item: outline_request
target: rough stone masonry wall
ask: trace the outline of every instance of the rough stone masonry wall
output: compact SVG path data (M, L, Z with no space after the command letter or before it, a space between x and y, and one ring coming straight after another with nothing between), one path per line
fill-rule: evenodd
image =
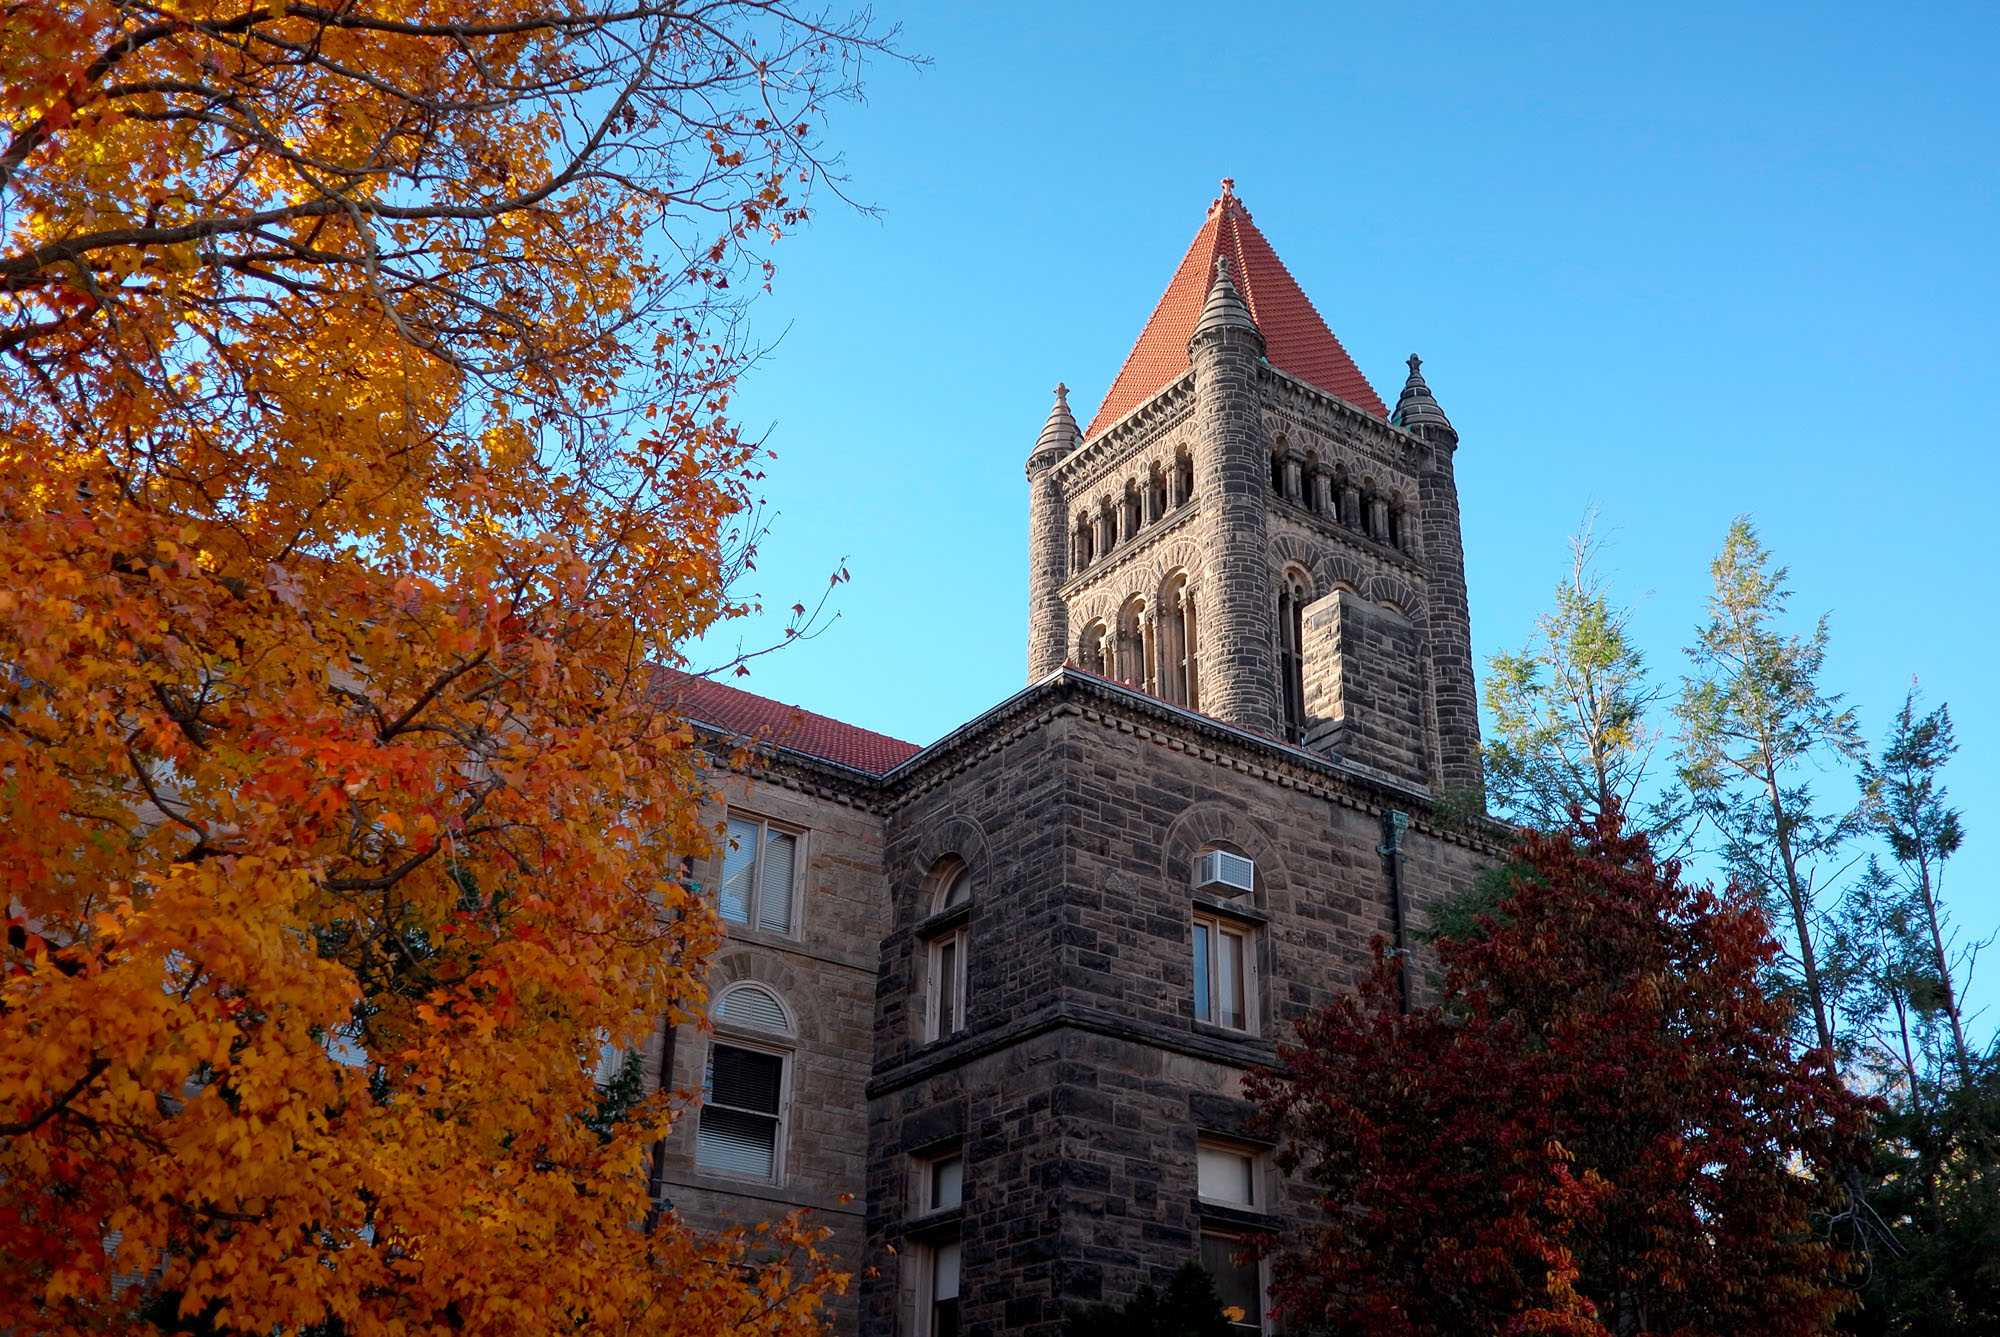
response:
M683 1217L704 1230L768 1220L804 1206L835 1232L827 1247L844 1269L857 1274L865 1264L862 1202L866 1187L865 1087L872 1057L877 943L885 930L881 818L869 810L765 779L735 775L724 778L728 806L802 831L803 891L794 938L732 925L711 970L711 996L736 980L755 980L775 990L797 1018L797 1035L790 1051L791 1089L783 1170L777 1182L756 1182L700 1171L693 1164L697 1114L683 1114L666 1143L664 1194ZM673 1083L679 1090L700 1091L711 1036L689 1023L674 1036ZM855 1332L858 1314L854 1288L833 1309L835 1331ZM722 854L720 850L695 875L706 889L720 885ZM720 823L725 809L717 805L712 816Z
M1243 1137L1250 1112L1239 1096L1242 1072L1273 1060L1272 1039L1300 1015L1355 985L1367 967L1370 940L1392 928L1380 811L1397 796L1298 764L1273 747L1200 738L1200 727L1100 703L1074 687L1048 716L979 766L936 784L892 814L889 841L898 922L884 949L877 1027L882 1054L871 1089L868 1230L880 1277L863 1285L863 1333L906 1331L925 1223L911 1218L913 1156L957 1138L967 1157L965 1207L943 1225L963 1232L965 1332L1053 1335L1073 1304L1124 1297L1195 1255L1203 1210L1195 1201L1195 1141L1202 1132ZM908 1045L908 1016L915 1003L913 896L942 829L977 834L985 873L972 923L973 1001L968 1035L927 1050ZM1256 858L1260 885L1240 912L1259 924L1261 1034L1248 1038L1195 1021L1192 1006L1192 862L1212 842ZM1419 825L1408 834L1405 881L1414 927L1470 882L1491 852ZM1296 1209L1273 1178L1276 1227Z
M1461 517L1454 470L1455 435L1449 428L1431 429L1423 437L1432 447L1430 463L1421 476L1419 503L1424 556L1427 567L1427 619L1437 721L1439 778L1443 791L1463 798L1483 795L1477 692L1474 679Z
M869 1108L868 1256L879 1272L861 1284L864 1333L909 1332L922 1242L907 1229L916 1188L914 1155L960 1137L966 1153L965 1270L968 1279L1004 1277L1025 1296L1047 1291L1051 1276L1014 1247L1024 1241L1046 1241L1057 1212L1056 1184L1048 1167L1061 1148L1051 1126L1054 1098L1042 1056L1051 1042L1045 1031L1057 993L1058 907L1066 878L1062 814L1070 810L1079 760L1062 731L1032 730L978 754L972 765L920 781L923 787L905 796L889 818L887 864L893 924L883 941L876 1018L876 1063ZM936 867L946 857L962 859L972 871L966 1030L927 1045L921 1036L925 951ZM983 1321L976 1294L968 1293L968 1323ZM977 1294L996 1295L984 1279Z
M1196 407L1192 431L1197 488L1209 517L1203 537L1207 558L1200 588L1199 665L1203 712L1237 726L1275 737L1280 729L1274 594L1268 585L1268 499L1271 450L1259 380L1262 341L1251 331L1220 329L1203 333L1190 346L1195 375Z
M1339 724L1338 750L1341 757L1421 786L1431 779L1426 743L1422 642L1419 630L1395 609L1376 604L1349 590L1340 590L1307 607L1303 616L1305 697L1309 744L1321 723Z

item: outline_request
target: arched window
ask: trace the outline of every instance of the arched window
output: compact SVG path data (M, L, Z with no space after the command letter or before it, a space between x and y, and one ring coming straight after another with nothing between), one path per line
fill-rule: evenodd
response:
M1078 662L1080 667L1089 672L1108 676L1105 655L1106 630L1102 622L1094 622L1085 629L1080 642Z
M1157 678L1162 698L1173 703L1192 707L1196 705L1195 680L1195 628L1192 596L1185 573L1171 577L1162 589L1159 601L1156 632L1159 654Z
M1286 740L1292 742L1302 741L1304 727L1303 676L1303 608L1311 599L1310 588L1301 572L1292 571L1283 576L1278 602L1279 663Z
M1100 501L1097 525L1097 552L1101 555L1108 555L1118 540L1115 509L1110 498L1106 497Z
M1150 470L1148 483L1149 521L1155 522L1164 517L1170 505L1166 471L1160 464L1154 464Z
M1274 494L1283 496L1285 492L1285 483L1286 461L1282 452L1274 451L1271 457L1271 484Z
M1194 474L1191 456L1185 450L1177 452L1175 456L1173 505L1177 507L1191 501L1194 488Z
M1374 529L1376 497L1372 488L1365 485L1360 490L1356 526L1366 537L1379 538Z
M1406 549L1406 517L1400 496L1391 498L1387 510L1387 529L1386 540L1393 547L1399 550Z
M1136 534L1142 526L1144 519L1139 489L1136 481L1128 481L1125 487L1122 504L1123 524L1123 536L1128 540Z
M1135 598L1126 603L1119 615L1115 641L1115 661L1112 676L1126 685L1145 690L1147 686L1145 667L1145 651L1142 600Z
M794 1025L790 1011L776 993L761 984L739 982L723 990L710 1007L710 1017L716 1028L704 1071L702 1103L698 1118L695 1158L698 1169L773 1182L782 1178Z
M1076 570L1080 571L1089 566L1094 556L1094 544L1090 520L1086 512L1079 512L1076 518L1074 542L1074 565Z
M787 1007L775 992L760 984L741 982L727 987L716 998L710 1008L711 1019L716 1022L752 1030L764 1031L788 1037L795 1032Z
M928 1042L947 1038L965 1029L969 943L969 915L960 911L969 910L975 891L971 868L955 856L946 856L932 872L931 910L933 919L944 915L949 917L925 934L924 959L925 968L924 1039Z

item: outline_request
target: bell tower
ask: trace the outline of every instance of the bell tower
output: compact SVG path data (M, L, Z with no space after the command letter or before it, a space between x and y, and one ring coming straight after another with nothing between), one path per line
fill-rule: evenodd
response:
M1030 455L1030 680L1066 663L1230 725L1437 794L1478 795L1481 761L1454 462L1458 438L1413 359L1392 415L1225 181L1180 265L1097 411L1079 432L1062 389Z

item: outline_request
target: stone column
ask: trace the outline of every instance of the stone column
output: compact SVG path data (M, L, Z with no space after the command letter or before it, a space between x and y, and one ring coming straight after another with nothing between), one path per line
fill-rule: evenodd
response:
M1264 352L1263 339L1227 275L1226 262L1218 261L1218 273L1189 345L1196 399L1192 428L1198 484L1204 491L1204 545L1207 549L1199 656L1203 712L1223 721L1275 737L1280 730L1278 673L1274 652L1274 608L1269 587L1267 501L1273 445L1264 424L1258 375Z
M1060 668L1068 657L1069 632L1067 606L1059 590L1067 573L1065 554L1080 560L1080 544L1069 529L1067 500L1056 470L1063 456L1077 444L1078 431L1066 401L1066 388L1060 385L1055 390L1056 403L1026 463L1030 505L1029 530L1029 615L1027 657L1028 681L1033 682Z

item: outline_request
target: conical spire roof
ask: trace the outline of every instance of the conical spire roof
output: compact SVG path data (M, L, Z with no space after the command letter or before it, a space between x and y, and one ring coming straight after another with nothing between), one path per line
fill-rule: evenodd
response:
M1054 404L1030 454L1030 459L1052 450L1060 457L1074 449L1081 439L1075 419L1068 403L1066 385L1059 383L1054 390Z
M1448 419L1436 401L1420 371L1421 358L1413 352L1408 359L1409 373L1390 421L1398 426L1413 430L1425 427L1439 427L1456 434Z
M1230 278L1228 256L1218 254L1214 266L1214 276L1206 300L1191 337L1191 341L1207 331L1230 328L1257 331L1254 319Z
M1232 284L1265 341L1267 360L1276 367L1367 412L1386 418L1386 407L1255 224L1226 178L1222 190L1083 436L1090 438L1183 374L1189 368L1188 343L1209 299L1217 258L1227 256Z

